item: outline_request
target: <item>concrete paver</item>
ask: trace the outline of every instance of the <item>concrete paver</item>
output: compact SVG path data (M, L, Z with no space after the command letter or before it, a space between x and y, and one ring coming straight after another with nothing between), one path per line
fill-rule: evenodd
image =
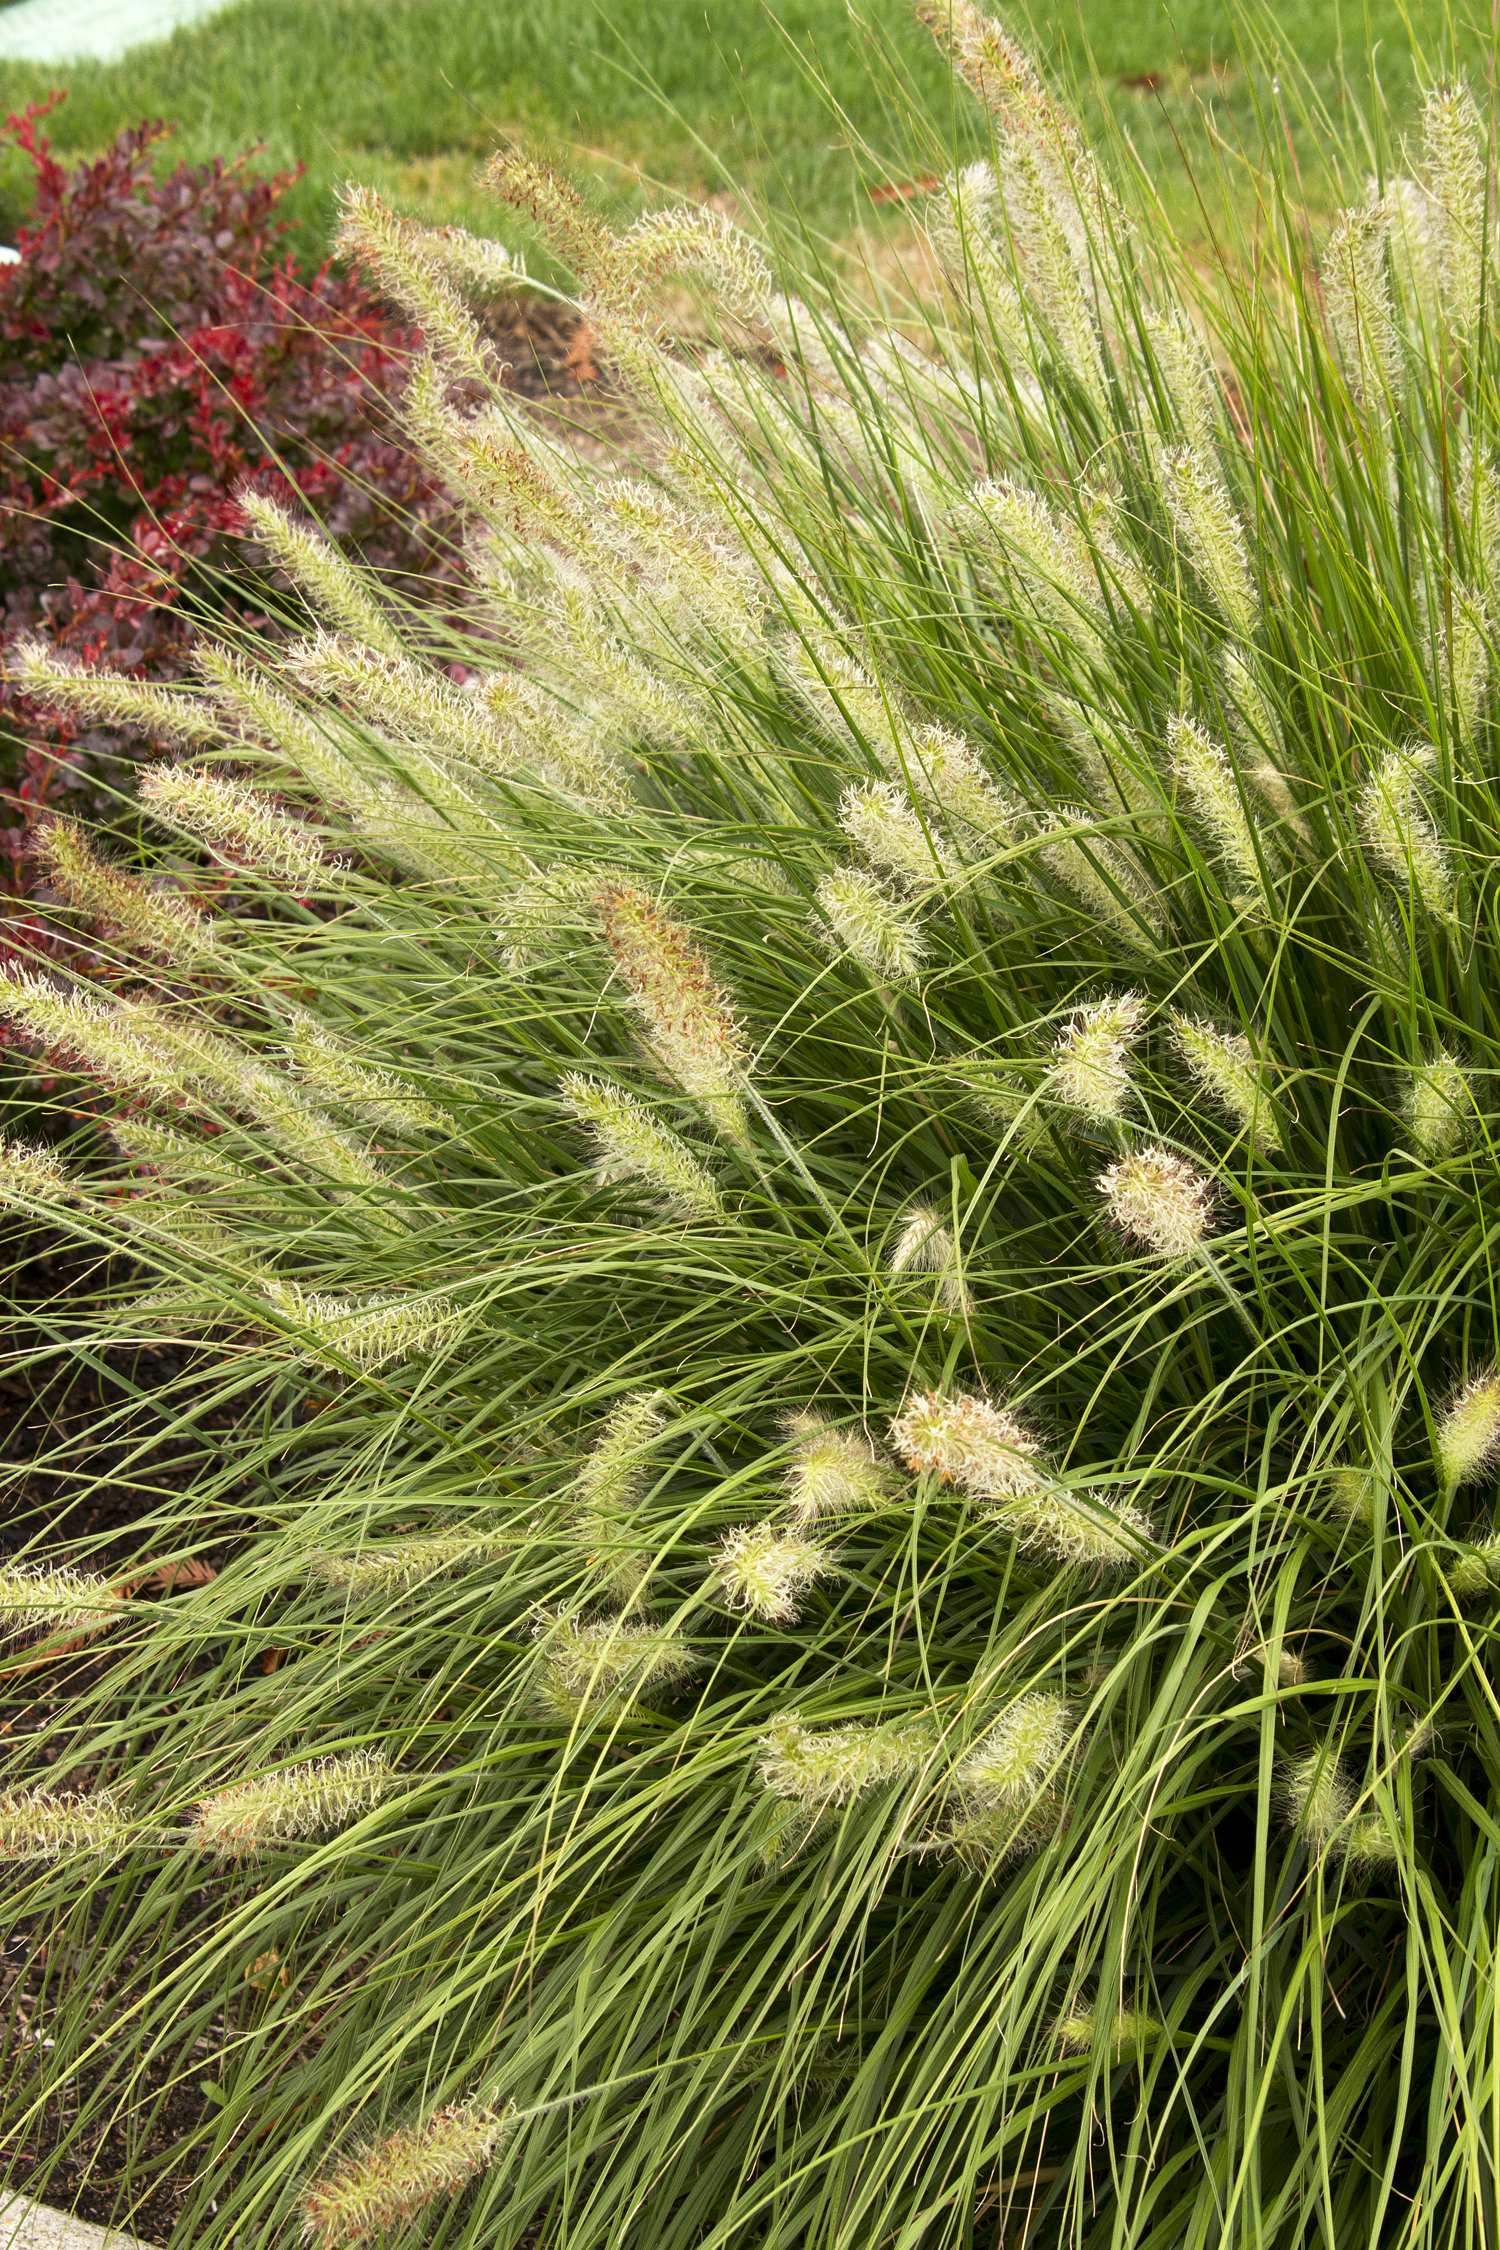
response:
M0 60L25 60L49 63L85 59L114 60L131 49L167 37L176 27L214 14L227 0L19 0L19 4L0 9Z
M107 2250L145 2250L137 2238L124 2233L106 2230L52 2210L21 2196L7 2196L0 2190L0 2250Z

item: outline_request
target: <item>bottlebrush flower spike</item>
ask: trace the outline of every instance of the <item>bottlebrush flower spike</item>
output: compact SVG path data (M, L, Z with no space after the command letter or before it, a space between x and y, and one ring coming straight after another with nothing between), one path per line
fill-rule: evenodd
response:
M1250 564L1243 526L1221 481L1208 460L1189 446L1166 450L1161 457L1161 485L1167 508L1192 562L1225 620L1242 642L1252 642L1260 624L1260 602Z
M138 795L149 812L164 825L202 841L224 864L248 861L302 897L335 888L343 863L326 859L316 829L296 819L264 791L220 773L186 766L159 766L142 771L137 782Z
M1386 253L1391 224L1390 208L1383 201L1340 212L1326 245L1321 270L1324 298L1335 339L1355 400L1383 415L1401 377L1400 352L1392 308Z
M893 1476L864 1432L837 1428L810 1412L790 1416L786 1432L796 1439L796 1449L786 1473L786 1490L795 1523L808 1524L825 1516L856 1512L878 1512L891 1504Z
M1444 309L1455 331L1462 337L1472 336L1478 325L1483 294L1486 241L1492 230L1489 139L1485 124L1467 84L1462 81L1433 89L1423 108L1424 139L1430 168L1432 208L1439 280Z
M1172 1010L1169 1015L1174 1045L1193 1079L1263 1151L1280 1152L1284 1145L1281 1125L1270 1090L1270 1068L1256 1057L1246 1035L1224 1033L1206 1021Z
M916 1203L907 1208L889 1255L889 1267L893 1277L908 1273L938 1275L938 1297L947 1312L959 1318L971 1311L972 1299L960 1273L956 1240L941 1213L928 1204Z
M1438 1419L1436 1433L1437 1460L1444 1490L1451 1490L1482 1475L1500 1456L1500 1373L1492 1367L1472 1378L1460 1389Z
M498 2109L473 2099L440 2107L418 2126L399 2129L334 2164L303 2192L301 2239L324 2250L352 2250L402 2231L439 2196L452 2196L492 2163L520 2116L513 2102Z
M308 1556L308 1568L317 1579L356 1603L395 1600L433 1579L464 1575L484 1568L514 1552L518 1541L513 1533L475 1530L424 1535L383 1545L372 1545L349 1555L316 1548Z
M65 1202L77 1193L76 1186L59 1161L44 1147L0 1140L0 1202L25 1204Z
M1008 1707L954 1769L954 1783L963 1795L980 1808L1011 1806L1033 1799L1060 1766L1072 1736L1072 1715L1067 1700L1053 1691L1037 1690L1022 1696Z
M293 1280L263 1274L259 1286L269 1305L287 1321L294 1338L309 1356L335 1368L351 1363L366 1372L411 1357L429 1356L456 1339L463 1329L462 1317L450 1299L440 1295L360 1299L307 1290Z
M1187 1160L1157 1144L1143 1144L1101 1173L1098 1183L1110 1218L1127 1240L1149 1254L1176 1264L1187 1261L1199 1250L1210 1230L1214 1200L1214 1183Z
M1149 1517L1133 1504L1116 1500L1107 1504L1094 1495L1092 1506L1084 1504L1059 1487L994 1501L988 1511L991 1520L1014 1539L1022 1551L1041 1555L1067 1569L1084 1569L1096 1574L1121 1570L1141 1561L1143 1546L1149 1546L1153 1536Z
M226 731L222 715L208 699L139 682L114 673L87 670L65 662L40 640L22 639L8 653L8 669L29 698L100 726L136 728L156 739L188 749L222 744Z
M761 1780L769 1794L796 1802L808 1810L824 1811L848 1803L862 1793L919 1774L932 1757L937 1741L936 1729L926 1717L905 1718L872 1725L852 1724L814 1731L805 1725L795 1710L778 1719L761 1740L759 1763Z
M689 1144L665 1125L634 1094L575 1072L562 1077L558 1088L572 1114L592 1132L599 1148L598 1177L605 1184L635 1177L665 1206L703 1223L723 1217L723 1205L717 1185Z
M42 832L38 855L49 880L64 894L70 905L99 926L115 933L131 948L178 964L195 964L213 953L216 941L213 924L186 899L144 881L101 858L75 823L57 818Z
M125 1600L119 1587L104 1579L63 1566L0 1563L0 1627L12 1632L42 1631L70 1638L99 1632L119 1620Z
M1092 2054L1104 2040L1114 2063L1139 2060L1163 2035L1163 2027L1159 2020L1140 2010L1118 2008L1109 2020L1106 2033L1103 2011L1096 2007L1069 2013L1058 2021L1055 2030L1057 2045L1068 2055Z
M1127 1057L1141 1023L1143 1004L1140 995L1126 992L1080 1008L1054 1043L1048 1090L1056 1099L1095 1124L1111 1124L1123 1114L1131 1092Z
M668 1683L693 1669L695 1653L675 1628L661 1628L614 1617L588 1620L571 1618L556 1610L539 1610L532 1631L538 1654L537 1688L543 1707L568 1720L601 1704L628 1685L633 1692Z
M1427 1160L1435 1163L1454 1153L1467 1136L1475 1117L1474 1100L1468 1073L1450 1051L1440 1046L1429 1059L1408 1074L1402 1110L1414 1148Z
M399 656L403 653L400 637L391 618L376 598L373 586L309 520L296 518L267 494L245 485L236 495L260 542L300 588L331 627L390 655Z
M259 1776L215 1792L198 1802L187 1836L191 1844L222 1859L241 1859L339 1829L380 1802L397 1786L397 1777L383 1752L358 1751L342 1758L318 1760Z
M1489 1592L1500 1579L1500 1531L1482 1536L1445 1568L1448 1581L1454 1593L1464 1598L1472 1598Z
M920 889L957 879L962 871L914 810L905 791L891 782L870 782L847 791L840 807L840 827L880 873Z
M684 1091L700 1102L724 1138L743 1144L749 1139L744 1096L749 1077L749 1051L728 996L717 983L704 956L685 931L647 893L623 883L610 882L595 894L605 944L645 1026L649 1050Z
M1320 1747L1287 1762L1282 1774L1282 1797L1288 1823L1299 1832L1316 1858L1336 1853L1346 1838L1355 1800L1355 1788L1336 1757Z
M716 1575L730 1605L769 1622L784 1624L795 1622L799 1614L799 1594L835 1566L826 1548L795 1531L782 1531L770 1526L741 1526L729 1531L719 1545Z
M838 867L824 876L818 885L815 898L838 948L850 954L877 982L908 983L916 978L926 951L918 925L899 910L890 894L873 876L852 867Z
M903 1462L916 1473L931 1473L982 1501L1034 1494L1045 1488L1039 1468L1043 1443L1008 1410L974 1394L927 1391L913 1397L891 1424L890 1437Z
M1224 857L1242 889L1254 901L1259 899L1274 857L1257 824L1246 811L1237 775L1226 751L1199 724L1175 716L1167 724L1167 741L1173 769L1186 790L1192 809Z
M1392 749L1377 761L1359 794L1358 811L1371 856L1393 877L1404 894L1414 892L1437 921L1451 923L1455 917L1455 888L1446 853L1425 808L1424 787L1435 756L1430 748L1420 746Z
M105 1791L86 1795L49 1795L39 1788L0 1796L0 1860L31 1862L78 1857L113 1857L129 1848L133 1829L114 1797Z

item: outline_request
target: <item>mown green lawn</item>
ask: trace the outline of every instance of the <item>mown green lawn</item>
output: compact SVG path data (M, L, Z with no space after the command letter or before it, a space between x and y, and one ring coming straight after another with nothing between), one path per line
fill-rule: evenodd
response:
M351 173L386 185L421 214L495 223L471 184L481 156L518 128L568 148L608 198L629 202L658 183L710 193L732 178L832 235L846 234L856 213L858 178L906 178L930 164L901 109L945 133L950 92L942 65L904 0L859 0L860 29L840 0L782 0L774 13L752 0L460 0L241 0L221 16L112 66L0 65L0 98L8 109L65 84L69 98L51 128L60 151L95 152L122 126L152 115L177 120L181 152L199 158L264 141L266 163L308 167L292 203L314 242L326 228L335 184ZM1258 138L1257 112L1303 70L1324 99L1334 100L1345 66L1362 92L1364 54L1375 41L1383 84L1399 111L1410 99L1412 38L1402 0L1292 0L1260 24L1261 61L1251 62L1222 0L1074 0L1033 26L1034 45L1064 70L1093 83L1084 111L1104 105L1190 208L1182 158L1201 159L1216 131L1232 144ZM1453 45L1442 10L1417 21L1422 48L1436 60ZM19 172L13 162L0 173L0 223L15 224ZM1485 68L1480 37L1459 37L1472 71ZM872 44L885 55L884 84L866 68Z

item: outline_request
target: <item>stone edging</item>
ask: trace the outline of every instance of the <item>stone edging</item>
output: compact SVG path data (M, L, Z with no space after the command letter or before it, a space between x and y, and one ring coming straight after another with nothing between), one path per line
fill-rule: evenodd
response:
M135 2237L113 2230L107 2230L51 2209L20 2195L6 2195L0 2202L0 2250L107 2250L147 2250Z

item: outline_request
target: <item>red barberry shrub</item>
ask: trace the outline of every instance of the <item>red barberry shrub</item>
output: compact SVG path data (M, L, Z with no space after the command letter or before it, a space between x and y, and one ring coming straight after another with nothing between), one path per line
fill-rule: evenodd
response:
M18 235L19 263L0 270L0 581L6 641L37 632L81 662L138 679L172 680L189 670L193 637L205 615L275 635L278 616L297 603L244 547L245 520L234 496L247 480L310 512L336 539L411 591L442 594L451 576L451 523L440 487L402 445L387 412L420 334L397 320L354 276L299 266L276 210L292 175L257 176L246 157L157 173L161 122L123 132L107 155L65 172L40 129L52 102L9 116L0 130L32 165L33 207ZM50 942L35 913L34 831L63 803L99 815L141 741L128 733L75 727L28 702L9 677L0 686L6 744L0 754L6 823L0 830L0 873L6 889L0 951Z

